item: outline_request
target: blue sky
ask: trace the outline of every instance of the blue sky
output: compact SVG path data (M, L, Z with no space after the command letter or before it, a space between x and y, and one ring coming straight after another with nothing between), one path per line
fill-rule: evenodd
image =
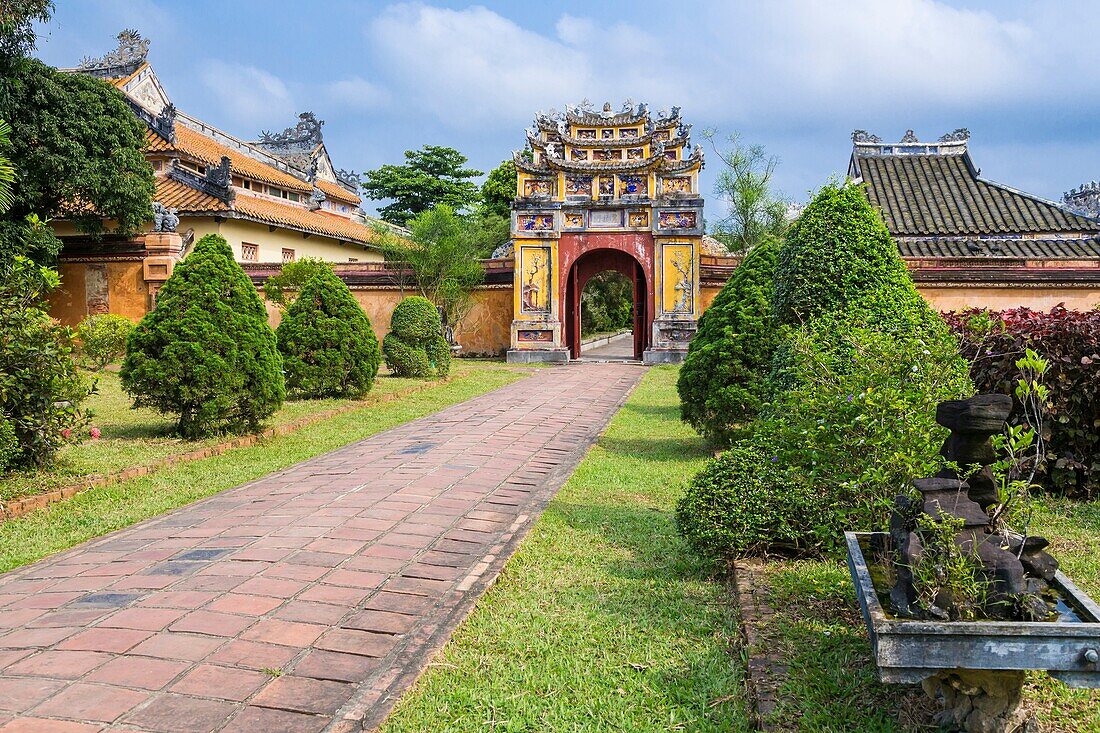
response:
M588 99L618 107L626 98L648 102L653 110L677 104L696 133L709 127L763 145L780 160L775 183L786 196L797 201L847 166L852 129L863 128L895 141L910 127L923 140L960 127L971 129L971 155L986 177L1053 199L1080 183L1100 176L1100 66L1095 61L1096 5L1086 2L936 2L932 0L803 0L663 2L525 2L443 3L162 0L66 0L41 32L38 55L52 65L69 66L112 49L117 31L131 26L153 41L149 58L176 106L246 140L293 124L299 111L312 110L325 122L325 140L337 166L359 171L402 160L402 151L428 143L457 147L485 172L523 144L523 131L536 112ZM708 195L718 163L713 154L702 185ZM708 201L708 219L724 213Z

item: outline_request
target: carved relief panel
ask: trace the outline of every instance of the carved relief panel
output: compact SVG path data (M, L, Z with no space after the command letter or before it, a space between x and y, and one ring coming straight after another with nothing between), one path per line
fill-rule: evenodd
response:
M662 245L662 279L663 283L662 302L663 313L670 314L691 315L694 311L694 287L695 279L693 246L689 243L674 243Z
M551 312L552 279L551 248L542 246L525 246L521 247L519 264L521 276L520 309L522 313L533 315L547 315Z

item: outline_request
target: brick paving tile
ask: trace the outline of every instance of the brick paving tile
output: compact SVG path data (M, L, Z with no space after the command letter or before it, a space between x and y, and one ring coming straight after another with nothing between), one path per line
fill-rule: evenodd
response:
M147 704L132 712L123 719L124 724L139 727L143 730L159 733L209 733L219 728L233 714L237 711L237 706L229 702L196 698L168 693L155 697Z
M282 599L264 596L231 593L220 597L206 606L205 610L253 616L261 616L270 612L282 604Z
M526 531L645 371L633 365L589 364L533 371L524 380L78 547L0 576L0 727L5 730L83 731L88 721L100 721L114 730L338 733L376 726L501 570Z
M17 713L22 712L38 704L66 686L64 682L39 678L18 678L0 677L0 710Z
M9 722L0 727L0 733L97 733L103 730L103 726L99 725L67 721L53 720L42 718L20 718Z
M330 718L266 708L248 707L232 720L225 730L235 733L316 733L323 730L329 724Z
M316 649L307 653L305 657L294 665L293 672L296 676L348 682L358 682L364 680L381 665L381 660L377 658Z
M156 634L132 649L128 654L149 656L158 658L196 661L203 658L225 642L223 638L189 634L168 632L162 632Z
M251 701L252 705L304 713L323 714L336 710L350 697L354 690L352 685L340 682L288 675L284 675L273 680L258 694Z
M194 668L170 688L174 692L241 702L245 700L266 683L269 679L268 675L262 672L205 664Z
M150 694L114 686L80 683L76 683L66 688L32 710L33 714L45 717L57 717L87 721L110 723L147 699Z
M187 662L149 658L125 656L118 656L94 671L84 678L86 681L158 691L190 667Z
M56 646L57 649L66 650L105 652L121 653L126 652L153 634L149 631L96 627L68 638Z
M9 675L24 675L60 679L76 679L112 658L111 654L83 651L65 651L47 650L29 657L9 666L4 672Z
M240 639L304 648L308 646L327 630L328 626L275 619L266 619L260 621L241 635Z
M235 637L255 621L249 617L204 610L198 610L184 616L169 626L169 632L186 632L225 637Z
M302 600L295 600L286 603L274 613L274 617L290 621L295 621L312 624L319 624L327 626L337 625L348 613L348 607L343 605L313 602Z
M206 659L207 662L238 666L255 670L274 669L280 669L287 664L301 651L293 647L241 640L234 640L227 643Z

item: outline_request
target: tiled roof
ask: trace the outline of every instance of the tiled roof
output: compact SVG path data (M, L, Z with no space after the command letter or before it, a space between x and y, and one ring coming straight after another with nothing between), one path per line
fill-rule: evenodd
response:
M329 199L355 206L360 204L361 200L358 196L339 185L323 180L317 179L315 184Z
M942 155L858 155L852 160L866 184L868 199L880 209L889 230L895 236L1001 235L1006 234L1100 232L1100 222L1077 215L1053 203L980 178L971 163L968 154Z
M306 182L263 163L239 151L221 144L182 124L175 124L176 142L174 146L158 135L150 130L146 131L147 152L176 152L197 159L208 165L214 166L219 165L223 156L229 157L232 173L282 187L288 190L306 194L312 193L312 186Z
M238 193L233 203L233 210L240 216L272 224L296 229L333 238L369 244L376 238L375 232L370 228L347 218L318 211L312 211L293 205Z
M905 258L1010 258L1035 259L1100 259L1100 236L1071 239L1042 238L1014 239L939 238L917 239L902 239L897 242L901 256Z
M156 178L156 193L155 200L168 208L175 208L181 213L218 212L228 211L231 207L215 197L193 188L179 181L159 175Z

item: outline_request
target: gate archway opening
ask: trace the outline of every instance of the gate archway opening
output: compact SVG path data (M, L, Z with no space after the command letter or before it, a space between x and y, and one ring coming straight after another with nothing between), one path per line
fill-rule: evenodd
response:
M598 274L610 271L620 274L632 284L633 296L632 318L633 350L632 355L635 360L641 360L649 342L647 337L652 318L648 304L651 288L647 280L645 269L641 262L625 251L608 248L587 250L574 261L567 274L565 306L563 317L565 328L565 339L571 358L576 359L582 356L581 344L582 336L582 295L587 284Z

